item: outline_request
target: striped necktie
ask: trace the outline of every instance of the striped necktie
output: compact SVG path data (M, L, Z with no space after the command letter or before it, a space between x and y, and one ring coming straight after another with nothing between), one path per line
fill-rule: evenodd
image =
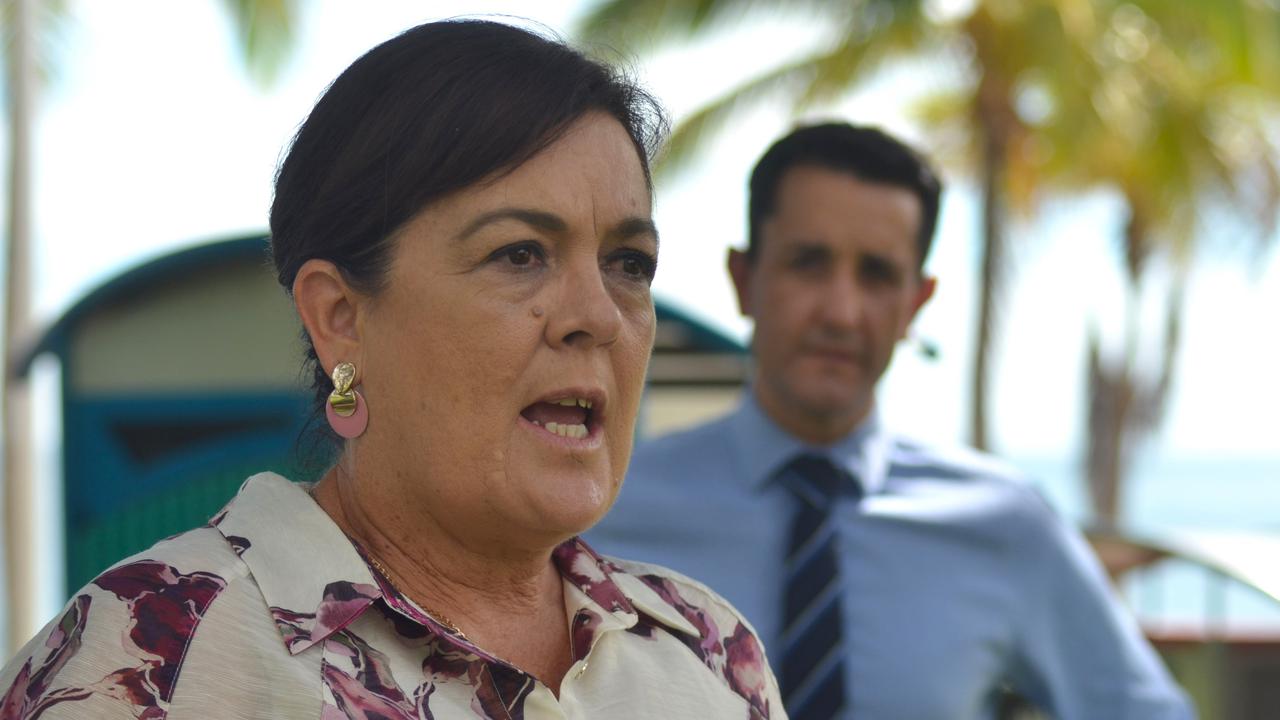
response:
M785 569L785 593L783 601L783 630L780 641L782 669L781 688L784 703L791 720L826 720L839 716L847 702L841 609L841 584L836 546L837 534L832 512L837 497L859 498L861 491L855 480L824 457L806 454L796 457L779 476L798 501L792 523Z

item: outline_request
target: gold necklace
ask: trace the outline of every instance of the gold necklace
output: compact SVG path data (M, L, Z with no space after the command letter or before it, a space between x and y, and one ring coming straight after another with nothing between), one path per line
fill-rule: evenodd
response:
M424 612L435 621L445 627L453 634L464 640L468 640L467 636L455 623L442 613L424 605L420 605ZM399 587L392 578L388 570L373 555L367 555L370 562L377 571L398 594L408 597Z
M424 605L420 605L423 611L433 620L447 628L451 633L464 640L469 640L463 631L452 621L442 613ZM401 596L408 597L393 580L390 573L378 559L366 551L363 554L387 583ZM312 483L306 489L307 494L318 504L318 499L315 492L318 483Z

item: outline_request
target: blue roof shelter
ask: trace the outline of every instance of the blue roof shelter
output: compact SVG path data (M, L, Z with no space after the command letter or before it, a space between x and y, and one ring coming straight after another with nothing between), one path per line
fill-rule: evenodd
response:
M257 235L192 247L146 262L108 281L75 304L40 339L23 364L28 369L36 357L51 352L61 361L66 588L78 588L111 564L167 536L205 523L252 473L269 469L298 480L311 479L326 466L324 457L315 457L305 432L311 418L301 370L303 350L300 325L288 296L278 286L271 266L267 238ZM719 411L739 392L747 364L743 346L674 306L658 303L658 338L650 371L651 392L642 415L665 427Z

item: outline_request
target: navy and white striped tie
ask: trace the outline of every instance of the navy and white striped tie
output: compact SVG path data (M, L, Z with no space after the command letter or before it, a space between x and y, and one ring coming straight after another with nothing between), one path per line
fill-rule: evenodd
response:
M791 720L828 720L839 716L847 702L841 609L841 584L836 546L836 530L831 513L837 496L859 498L861 489L853 478L826 458L806 454L796 458L784 469L780 478L798 499L797 508L792 524L785 569L785 586L783 602L783 630L780 641L782 669L781 690L785 707Z

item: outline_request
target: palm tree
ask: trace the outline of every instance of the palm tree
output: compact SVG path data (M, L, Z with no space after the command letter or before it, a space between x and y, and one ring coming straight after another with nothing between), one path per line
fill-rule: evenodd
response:
M6 237L4 420L4 495L6 570L8 585L8 640L12 650L36 629L36 614L31 592L36 576L32 558L32 504L30 412L27 383L16 371L18 357L28 341L31 328L30 308L29 251L32 232L31 203L31 145L33 110L40 82L55 64L57 59L41 52L66 16L66 5L60 0L0 0L0 17L6 30L3 56L8 90L5 107L9 127L8 222ZM222 0L231 18L242 56L252 77L262 85L272 80L292 47L297 0Z
M982 267L972 371L971 440L980 449L989 445L986 400L1003 272L1006 221L1012 212L1031 212L1046 189L1076 190L1106 186L1119 190L1131 216L1122 234L1128 302L1124 347L1119 358L1104 351L1096 337L1090 344L1089 428L1085 466L1098 523L1109 527L1118 518L1120 487L1137 443L1158 422L1175 368L1183 290L1206 213L1225 208L1245 208L1268 237L1278 201L1276 157L1266 134L1259 103L1276 97L1275 77L1280 65L1280 16L1264 4L1237 0L1214 4L1103 0L978 0L966 17L934 21L916 0L852 0L846 3L805 3L801 6L841 32L839 42L763 74L709 102L678 125L667 165L679 167L696 147L746 105L782 98L798 110L838 98L891 58L926 55L964 66L966 82L923 103L923 115L940 137L959 138L950 155L975 173L981 187ZM719 23L740 20L764 4L747 0L603 0L582 20L581 35L621 45L632 28L645 28L642 40L672 40L704 32ZM1145 292L1163 292L1165 322L1157 334L1159 357L1152 372L1138 358L1145 339L1135 311ZM1169 264L1173 280L1161 290L1151 279L1152 259Z
M965 67L966 79L958 89L935 99L934 110L946 108L946 120L962 125L963 157L975 170L980 183L982 228L981 275L971 373L970 442L981 450L991 446L987 405L990 380L990 348L994 345L1005 270L1005 228L1009 201L1030 199L1026 184L1035 148L1015 107L1018 80L1031 72L1056 72L1064 62L1074 61L1075 47L1065 32L1058 1L1046 0L1024 3L980 2L968 18L932 19L923 0L852 0L846 3L818 2L787 4L787 8L807 10L825 26L838 28L838 41L756 77L705 104L676 126L663 170L669 171L687 161L693 151L743 108L765 100L781 99L799 110L836 100L890 60L923 55ZM739 21L766 4L747 0L602 0L583 19L579 32L585 38L621 46L633 37L632 29L645 28L639 39L646 42L669 41L696 35L723 23ZM1073 3L1061 0L1067 11Z
M1280 200L1280 170L1266 124L1278 108L1273 78L1280 69L1280 29L1275 12L1246 2L1216 4L1209 14L1157 2L1095 3L1091 73L1056 77L1054 92L1063 111L1035 133L1042 142L1040 173L1062 188L1110 186L1122 197L1129 214L1118 240L1126 279L1123 335L1119 349L1107 348L1094 330L1087 351L1089 390L1084 467L1098 525L1113 529L1120 516L1120 491L1138 445L1159 424L1176 369L1184 289L1197 253L1209 240L1209 223L1233 216L1241 234L1264 242L1272 236ZM1157 328L1144 327L1137 317L1143 300L1159 303L1165 320ZM1143 350L1153 348L1155 357L1142 358Z

